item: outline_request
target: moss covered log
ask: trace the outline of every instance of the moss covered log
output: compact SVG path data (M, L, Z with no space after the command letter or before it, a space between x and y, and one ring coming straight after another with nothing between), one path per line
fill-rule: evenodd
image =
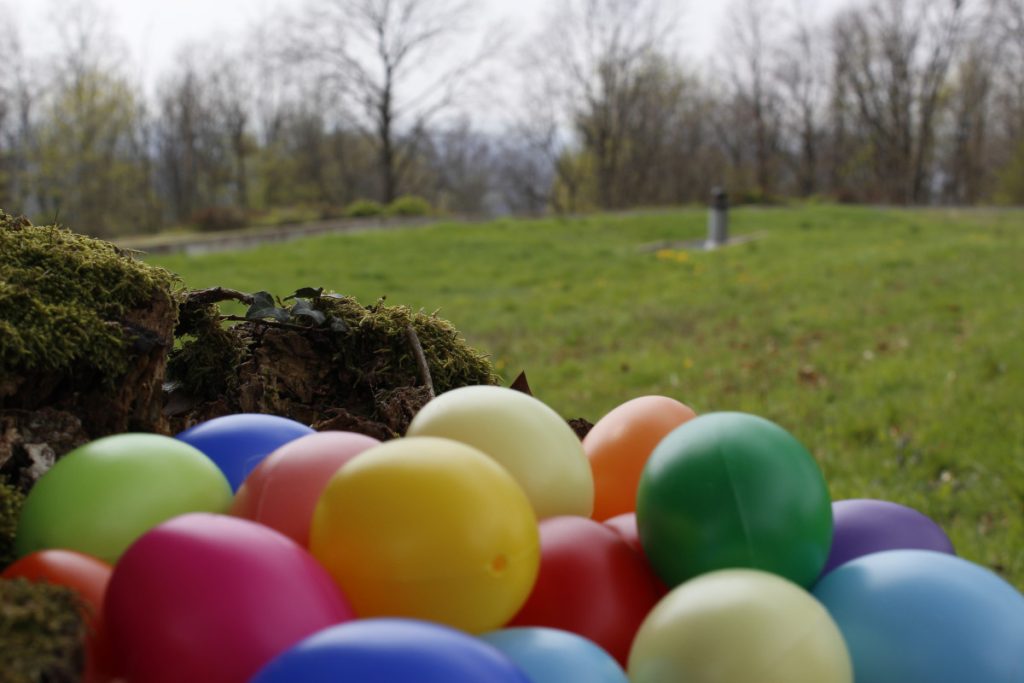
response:
M60 451L31 458L26 446L50 443L44 436L49 433L55 441L75 429L67 425L76 420L88 439L128 430L159 431L162 426L162 383L177 314L174 275L146 264L108 242L81 236L59 226L33 226L25 219L14 218L0 211L0 352L0 417L6 429L0 448L0 471L9 480L21 478L11 467L31 467L64 454ZM68 449L78 444L66 438ZM47 424L47 418L57 419L54 425Z
M172 288L174 277L166 271L145 264L108 242L86 237L56 226L34 226L0 212L0 296L0 395L9 401L18 389L25 389L30 376L61 374L71 381L97 381L109 389L129 370L133 347L161 341L151 338L154 332L133 324L141 309L159 305L166 309L173 309Z
M193 293L183 306L178 331L186 341L169 358L168 377L176 387L178 400L171 402L172 427L177 430L216 416L238 412L262 412L287 416L320 429L348 429L387 439L403 433L415 412L435 393L440 393L461 386L496 383L498 379L487 356L468 346L457 330L446 320L402 306L387 306L383 301L367 306L352 298L305 289L306 297L294 296L276 300L268 294L242 295L250 305L250 317L239 320L221 314L216 305L209 302L208 290ZM262 295L263 308L251 301ZM236 292L223 298L240 298Z

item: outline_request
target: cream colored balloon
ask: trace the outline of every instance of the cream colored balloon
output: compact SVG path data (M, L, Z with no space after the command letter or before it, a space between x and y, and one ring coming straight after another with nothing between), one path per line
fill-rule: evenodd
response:
M851 660L842 635L824 606L799 586L774 574L753 569L727 569L707 573L680 585L659 602L641 626L633 642L628 669L631 683L853 683Z
M590 516L593 509L594 485L592 472L581 443L571 428L555 411L539 400L522 392L495 386L474 386L459 388L442 394L425 405L413 419L407 431L407 436L432 436L448 438L470 445L487 454L507 469L525 491L538 518L566 515Z

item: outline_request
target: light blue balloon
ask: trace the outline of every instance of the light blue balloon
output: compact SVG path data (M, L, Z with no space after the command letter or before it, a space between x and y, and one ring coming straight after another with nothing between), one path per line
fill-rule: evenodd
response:
M313 429L294 420L280 416L252 413L241 413L214 418L196 425L176 435L176 438L200 450L218 466L228 480L233 492L237 491L247 476L265 457L284 444L306 435L316 433Z
M479 637L502 652L524 672L532 683L564 683L568 681L585 681L589 683L628 683L628 678L617 662L603 649L588 639L567 631L542 627L517 627L499 630L485 634Z
M824 604L842 632L850 651L857 683L1024 683L1024 596L1006 581L987 569L956 556L928 550L892 550L862 556L836 568L817 584L812 593Z

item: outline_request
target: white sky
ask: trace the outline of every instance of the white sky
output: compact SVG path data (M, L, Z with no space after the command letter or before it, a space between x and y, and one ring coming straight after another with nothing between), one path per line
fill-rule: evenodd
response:
M95 0L112 18L115 35L125 42L130 52L131 74L149 85L173 64L177 50L183 43L208 39L227 40L243 32L246 27L280 7L294 6L303 0ZM681 30L682 54L695 58L705 58L712 50L729 0L662 0L666 3L680 3L684 10ZM488 16L483 23L501 19L525 36L537 28L551 0L482 0ZM47 45L47 16L70 0L0 0L0 5L11 9L25 36L41 37ZM830 12L852 0L802 0L804 7L817 12ZM802 2L800 0L781 0L783 5Z

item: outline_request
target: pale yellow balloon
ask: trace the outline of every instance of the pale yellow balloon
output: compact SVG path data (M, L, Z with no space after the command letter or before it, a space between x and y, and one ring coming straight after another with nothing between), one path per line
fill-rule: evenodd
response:
M522 392L495 386L473 386L455 389L433 399L420 410L408 428L407 436L431 436L449 438L472 446L486 453L508 470L525 491L538 518L566 515L590 516L593 510L594 486L592 470L579 439L565 421L555 411L539 400Z
M752 569L725 569L705 574L684 583L668 594L650 613L636 635L630 655L628 670L631 683L853 683L853 672L850 657L842 635L826 609L811 595L795 584L774 574Z

